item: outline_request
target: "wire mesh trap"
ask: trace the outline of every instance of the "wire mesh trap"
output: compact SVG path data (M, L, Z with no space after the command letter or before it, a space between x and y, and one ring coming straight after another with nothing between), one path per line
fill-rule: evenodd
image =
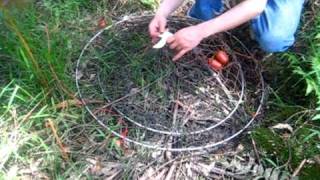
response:
M86 106L86 110L105 128L121 139L142 146L155 149L181 152L188 151L207 150L225 144L241 134L256 118L261 111L265 95L264 84L259 67L254 61L248 60L250 53L242 43L230 33L222 33L204 40L198 47L187 54L179 62L172 62L173 52L167 48L159 50L152 49L148 32L148 24L153 16L135 16L123 20L98 32L86 45L82 51L76 66L76 80L79 96ZM231 61L221 72L212 71L207 65L207 58L212 56L216 50L224 49L230 57ZM171 32L175 32L180 29L198 23L195 19L179 17L172 17L167 21ZM86 99L104 103L85 103Z

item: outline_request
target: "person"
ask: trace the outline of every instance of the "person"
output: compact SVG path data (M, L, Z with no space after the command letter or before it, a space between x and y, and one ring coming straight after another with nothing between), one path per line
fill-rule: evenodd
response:
M220 32L226 31L234 28L246 22L250 21L251 27L254 34L255 38L263 50L270 53L275 52L281 52L285 51L294 44L295 36L299 23L304 3L304 0L245 0L223 13L223 0L197 0L189 12L189 16L202 20L204 21L196 25L190 26L177 31L174 35L167 39L167 43L171 49L177 51L172 61L175 61L182 57L183 55L197 46L203 39ZM172 13L182 4L184 0L163 0L154 17L149 25L149 32L153 42L157 40L159 35L166 30L167 20L168 16Z

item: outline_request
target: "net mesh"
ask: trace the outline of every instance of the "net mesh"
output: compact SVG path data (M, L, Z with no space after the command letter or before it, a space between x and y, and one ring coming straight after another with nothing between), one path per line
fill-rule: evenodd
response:
M241 134L256 118L260 114L265 95L264 84L258 62L248 60L251 56L246 47L236 38L228 32L219 34L206 39L199 46L188 53L178 62L171 62L174 53L167 47L160 50L153 49L148 34L148 24L153 16L134 16L120 21L96 34L84 48L77 62L76 71L76 79L79 95L83 101L93 99L105 103L86 104L87 111L104 127L120 138L129 142L150 148L174 151L184 151L207 150L225 144ZM206 60L219 50L225 50L230 58L230 63L221 71L217 72L208 67ZM177 17L171 17L168 22L168 26L171 32L175 32L182 28L199 23L196 19Z

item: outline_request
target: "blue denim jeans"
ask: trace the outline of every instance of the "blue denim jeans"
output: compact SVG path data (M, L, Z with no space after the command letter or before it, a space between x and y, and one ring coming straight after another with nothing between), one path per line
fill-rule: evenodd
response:
M251 20L251 26L256 38L262 49L268 52L282 52L286 50L291 46L292 46L295 40L294 36L297 30L299 24L302 11L305 0L268 0L267 5L263 13ZM192 17L203 20L208 20L213 18L217 15L221 13L223 9L223 0L196 0L196 2L190 10L189 15Z

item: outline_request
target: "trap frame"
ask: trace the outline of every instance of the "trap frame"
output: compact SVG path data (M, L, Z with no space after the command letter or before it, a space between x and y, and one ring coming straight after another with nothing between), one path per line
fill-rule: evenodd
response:
M172 52L167 48L160 50L154 50L147 35L147 28L152 16L130 16L109 26L95 34L84 47L76 64L76 83L79 97L83 102L88 113L103 127L122 140L138 145L154 149L178 152L195 151L207 151L229 142L240 135L256 120L257 116L261 114L266 95L265 85L259 64L253 57L248 49L240 40L228 32L218 34L206 39L196 48L186 55L177 63L171 62ZM220 49L226 50L232 61L221 71L217 72L210 69L207 65L207 58ZM186 17L172 17L167 20L170 31L175 32L181 28L197 24L199 20ZM85 103L87 99L99 99L105 104L89 104Z

